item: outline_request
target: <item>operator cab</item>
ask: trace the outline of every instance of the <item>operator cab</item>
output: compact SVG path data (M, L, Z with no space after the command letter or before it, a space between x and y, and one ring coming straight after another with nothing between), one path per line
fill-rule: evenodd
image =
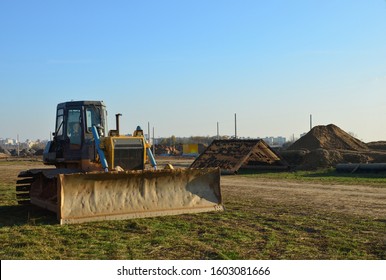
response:
M80 160L85 159L94 160L96 155L93 143L92 127L96 126L101 136L105 135L106 125L106 107L102 101L72 101L58 104L56 114L56 128L53 134L53 140L48 143L44 153L43 158L45 164L52 164L63 167L68 167L73 161L75 166L79 164Z

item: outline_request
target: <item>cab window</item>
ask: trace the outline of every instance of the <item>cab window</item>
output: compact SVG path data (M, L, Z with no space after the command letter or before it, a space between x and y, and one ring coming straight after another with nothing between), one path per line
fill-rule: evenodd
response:
M70 109L68 110L67 123L67 136L68 136L70 140L70 144L80 145L81 143L82 136L81 125L81 111L78 109Z
M91 130L93 126L100 126L101 124L101 120L99 110L96 108L87 108L86 111L86 128L88 133L90 133L93 131Z
M64 110L62 109L58 109L57 113L57 117L55 135L58 136L62 136L63 134L63 124L64 114Z

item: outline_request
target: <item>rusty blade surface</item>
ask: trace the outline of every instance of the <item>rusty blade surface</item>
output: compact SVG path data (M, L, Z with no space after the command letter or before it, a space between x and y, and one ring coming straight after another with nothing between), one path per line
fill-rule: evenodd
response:
M223 210L220 186L220 169L181 169L179 170L157 170L99 173L73 174L60 174L58 179L58 191L59 205L58 218L61 224L76 223L91 221L134 218L155 216L172 215L186 213L202 212Z

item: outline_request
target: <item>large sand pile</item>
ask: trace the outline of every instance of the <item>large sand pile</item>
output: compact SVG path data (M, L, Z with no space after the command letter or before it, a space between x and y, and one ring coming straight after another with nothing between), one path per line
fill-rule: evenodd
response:
M304 136L288 147L286 151L281 152L281 155L293 166L299 169L313 169L329 167L333 167L339 163L357 163L380 162L386 162L386 153L378 150L378 151L373 150L372 146L368 145L344 131L335 125L331 124L326 126L317 126Z
M369 150L366 144L354 137L349 134L333 124L330 124L326 126L318 126L314 127L311 131L287 148L289 150L294 150L305 149L310 150L321 149L332 150L336 149L340 150L363 151Z

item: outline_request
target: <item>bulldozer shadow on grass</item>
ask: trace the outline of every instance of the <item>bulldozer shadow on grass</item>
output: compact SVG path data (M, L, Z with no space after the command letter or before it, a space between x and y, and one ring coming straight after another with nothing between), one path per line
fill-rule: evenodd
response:
M0 227L12 226L21 225L29 225L33 226L38 225L55 225L59 223L57 223L56 214L44 209L38 207L33 205L11 205L7 206L0 206Z

